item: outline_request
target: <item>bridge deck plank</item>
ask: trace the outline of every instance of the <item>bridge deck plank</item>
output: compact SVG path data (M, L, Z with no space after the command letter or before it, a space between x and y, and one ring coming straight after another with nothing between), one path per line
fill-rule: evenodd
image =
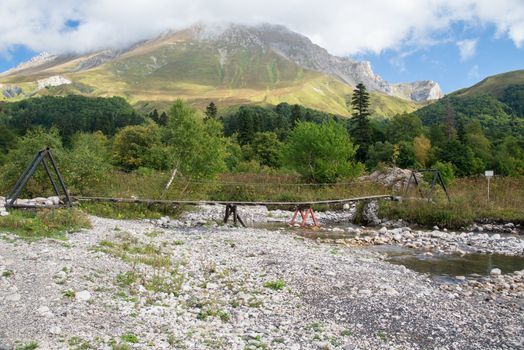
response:
M282 202L278 201L223 201L201 200L166 200L152 199L130 198L89 197L74 197L75 200L82 201L106 202L123 203L161 204L172 205L201 205L205 204L212 205L226 205L249 206L254 206L261 205L266 206L270 205L277 206L302 206L328 204L340 204L365 200L382 199L394 199L394 196L390 195L375 195L371 196L367 196L341 199L310 201L301 201L297 202L285 201Z

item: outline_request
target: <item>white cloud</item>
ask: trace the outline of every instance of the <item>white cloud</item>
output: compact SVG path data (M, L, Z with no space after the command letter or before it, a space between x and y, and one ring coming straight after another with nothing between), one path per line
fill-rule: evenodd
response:
M465 40L461 40L456 43L459 50L461 61L465 61L473 57L476 53L476 49L478 41L478 39L467 39Z
M379 53L386 49L403 49L430 45L443 36L450 35L450 25L460 21L472 26L494 25L498 36L508 37L518 46L524 45L524 2L520 0L361 0L272 0L258 1L232 0L25 0L0 0L0 52L6 52L15 45L24 45L36 51L48 50L53 52L84 51L109 46L120 46L151 37L165 30L181 28L199 21L227 21L245 23L267 22L286 25L291 29L306 35L333 53L341 55L369 52ZM80 24L76 30L66 30L64 23L70 19L79 20Z

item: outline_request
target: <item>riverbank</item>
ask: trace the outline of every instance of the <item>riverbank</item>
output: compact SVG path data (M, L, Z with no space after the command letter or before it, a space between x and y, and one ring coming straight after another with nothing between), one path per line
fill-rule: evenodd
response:
M47 239L29 242L8 234L1 234L0 245L0 348L10 349L35 342L41 349L83 348L112 349L168 349L399 349L477 349L482 348L499 349L518 348L524 345L523 327L524 317L523 293L508 293L497 302L486 300L485 293L474 288L462 287L471 293L459 293L453 284L449 290L436 280L385 260L383 254L362 247L303 238L285 229L238 228L216 225L207 211L189 213L178 220L167 220L151 222L106 219L91 217L93 228L69 235L66 241ZM263 208L257 213L247 214L278 222L287 219L289 212L265 212ZM515 278L504 282L522 289L522 279ZM214 208L219 219L223 213L218 208ZM503 293L494 288L492 295Z

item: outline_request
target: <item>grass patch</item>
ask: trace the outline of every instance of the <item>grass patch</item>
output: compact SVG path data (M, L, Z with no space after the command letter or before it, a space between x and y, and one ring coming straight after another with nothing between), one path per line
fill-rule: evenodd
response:
M86 228L91 228L91 224L86 214L78 209L70 208L66 209L45 209L36 211L20 210L12 210L9 216L0 218L0 230L7 231L16 234L25 239L34 240L44 238L52 238L65 239L66 232L74 232Z
M115 242L106 240L100 241L98 247L99 250L117 257L129 263L139 263L149 265L158 268L171 266L171 261L169 255L163 253L161 248L152 244L143 244L129 234L125 234L120 240Z
M84 211L92 215L107 218L124 220L129 219L158 219L164 216L169 216L176 219L186 208L179 206L176 207L163 204L162 205L156 204L151 205L135 203L108 203L86 202L82 202L80 206Z
M38 348L39 346L39 345L36 341L32 341L32 342L26 344L20 345L19 345L14 349L17 350L33 350Z
M139 341L138 337L133 333L131 332L127 332L121 336L121 339L126 342L134 344L138 343Z
M6 270L2 272L1 276L4 277L10 277L14 275L14 272L10 270Z
M62 291L62 295L67 298L71 298L71 299L75 298L76 294L76 292L75 291L71 289L67 289Z
M282 290L285 286L286 285L284 280L280 279L279 280L273 281L268 281L264 283L264 287L275 290Z
M93 347L88 341L81 338L77 336L73 336L67 342L71 349L78 350L83 350L92 349Z

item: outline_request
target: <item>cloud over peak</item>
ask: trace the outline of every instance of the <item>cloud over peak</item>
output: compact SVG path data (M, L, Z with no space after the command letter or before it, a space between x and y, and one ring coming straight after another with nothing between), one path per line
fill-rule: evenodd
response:
M286 0L282 1L268 0L255 2L240 0L128 0L124 2L117 0L3 0L0 9L0 51L5 53L17 45L22 45L36 51L48 50L55 53L70 52L82 52L109 47L120 47L157 35L166 30L184 28L196 22L235 22L249 24L266 22L284 25L311 38L315 42L335 54L346 55L369 52L379 53L388 49L399 49L428 46L450 34L450 26L461 22L473 27L494 26L498 36L510 38L518 48L524 44L524 3L520 0L402 0L395 1L381 0ZM457 43L463 60L475 53L476 41L463 40ZM446 40L457 40L452 37Z

